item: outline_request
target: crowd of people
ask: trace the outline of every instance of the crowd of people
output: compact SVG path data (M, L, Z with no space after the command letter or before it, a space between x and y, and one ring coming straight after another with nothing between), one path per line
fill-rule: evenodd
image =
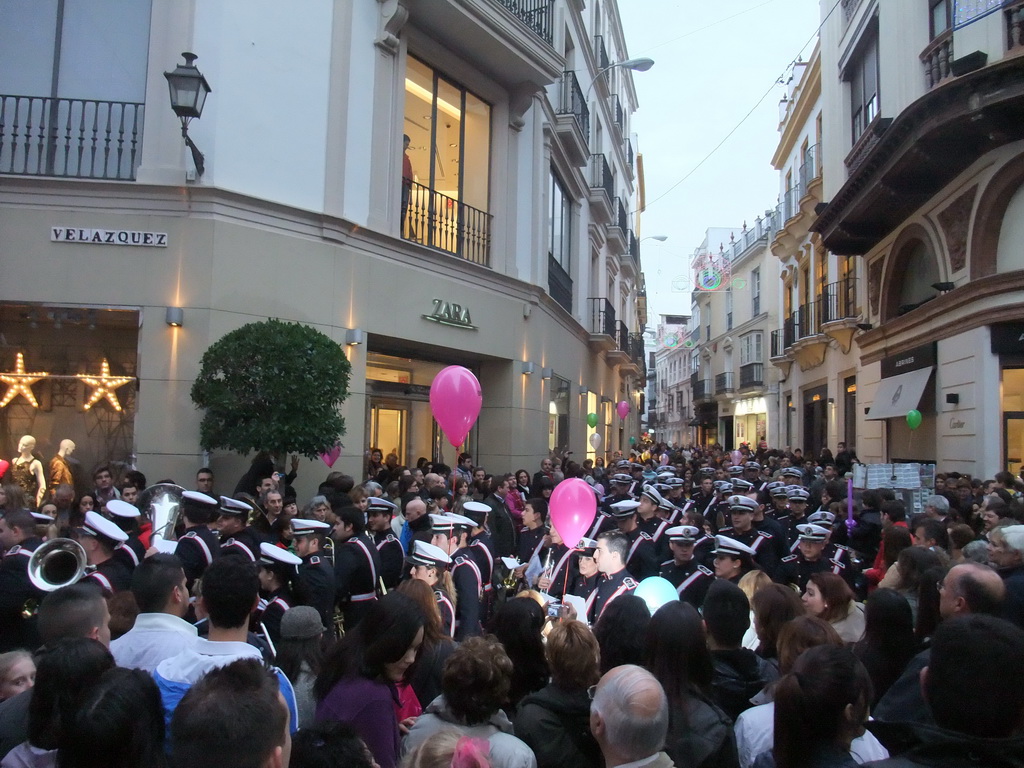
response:
M15 484L0 489L0 768L331 766L441 768L669 768L1024 765L1024 482L1005 471L988 480L939 474L920 511L889 488L859 489L851 499L845 475L858 460L851 446L807 460L799 453L649 445L580 464L570 454L546 456L536 471L488 472L464 452L452 468L423 459L411 468L371 448L361 478L331 471L310 499L297 499L295 474L261 453L230 494L218 495L212 470L199 469L191 489L100 466L91 494L60 483L31 500ZM576 477L593 488L598 513L581 541L564 541L550 519L550 496L559 482ZM668 582L673 599L654 600L642 585L654 576Z

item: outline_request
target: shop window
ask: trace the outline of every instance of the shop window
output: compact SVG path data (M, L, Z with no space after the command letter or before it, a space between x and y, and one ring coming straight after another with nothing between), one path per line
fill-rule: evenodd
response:
M570 381L553 375L551 387L551 394L549 404L549 420L548 449L559 453L566 449L569 436L569 407Z
M549 292L552 298L568 311L572 312L572 280L570 276L572 237L573 202L558 176L552 171L550 175L550 186L549 190L550 202L548 230L549 264Z
M92 487L92 470L103 464L110 464L118 481L133 464L140 312L132 310L9 304L0 304L0 337L6 341L0 352L0 374L31 373L36 380L19 380L24 386L12 392L11 382L0 383L0 401L10 398L0 410L0 454L8 459L16 455L21 436L30 435L36 439L35 455L42 463L47 480L50 476L50 465L65 439L76 445L69 465L79 494Z
M401 212L402 237L450 252L477 263L489 264L490 216L488 212L491 108L485 101L417 59L408 56L406 73L404 133L408 140L404 159Z

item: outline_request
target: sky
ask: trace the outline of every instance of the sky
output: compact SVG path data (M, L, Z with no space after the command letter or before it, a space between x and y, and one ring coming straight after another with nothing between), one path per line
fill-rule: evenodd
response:
M692 0L618 0L629 56L653 58L654 68L633 75L640 106L631 123L643 158L647 209L641 216L640 237L667 235L667 241L643 240L641 254L648 295L648 328L658 325L660 314L689 314L690 295L679 278L687 276L690 258L710 227L741 227L777 204L780 186L779 175L770 164L778 139L779 102L786 88L776 82L800 54L806 61L813 47L820 16L818 0L719 0L710 4Z

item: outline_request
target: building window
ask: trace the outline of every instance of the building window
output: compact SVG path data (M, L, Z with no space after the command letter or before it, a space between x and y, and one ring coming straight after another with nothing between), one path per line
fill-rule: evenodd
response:
M489 265L490 215L488 211L491 107L480 98L448 79L421 61L408 56L405 83L404 133L409 139L405 152L402 191L402 234L404 238L447 251L477 263Z
M762 362L762 333L758 331L747 334L740 338L740 366Z
M934 40L952 27L952 0L930 0L930 38Z
M757 317L761 312L761 278L759 268L754 268L751 273L750 281L752 296L752 317Z
M732 330L733 325L733 294L731 290L727 290L725 294L726 312L726 331Z
M846 78L850 84L852 143L855 144L879 112L879 65L878 34L876 29L867 31L866 38L860 45L860 50L848 67Z
M571 199L557 175L553 171L550 176L550 193L551 199L549 237L549 253L554 260L567 274L570 270L570 261L572 238L572 210L573 204Z

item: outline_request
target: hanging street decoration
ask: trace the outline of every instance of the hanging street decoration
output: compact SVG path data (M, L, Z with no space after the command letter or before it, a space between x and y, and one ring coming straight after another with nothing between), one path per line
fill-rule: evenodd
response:
M16 358L15 372L0 374L0 382L7 384L9 388L0 402L0 408L7 406L13 399L20 395L26 399L34 408L38 408L39 404L31 388L37 382L49 376L47 372L26 372L23 352L18 352Z
M108 359L103 359L101 366L101 373L97 376L85 374L78 374L77 377L94 390L84 404L84 410L88 410L96 403L102 399L106 399L113 409L119 413L123 410L116 394L117 389L133 381L135 377L125 376L111 376Z

